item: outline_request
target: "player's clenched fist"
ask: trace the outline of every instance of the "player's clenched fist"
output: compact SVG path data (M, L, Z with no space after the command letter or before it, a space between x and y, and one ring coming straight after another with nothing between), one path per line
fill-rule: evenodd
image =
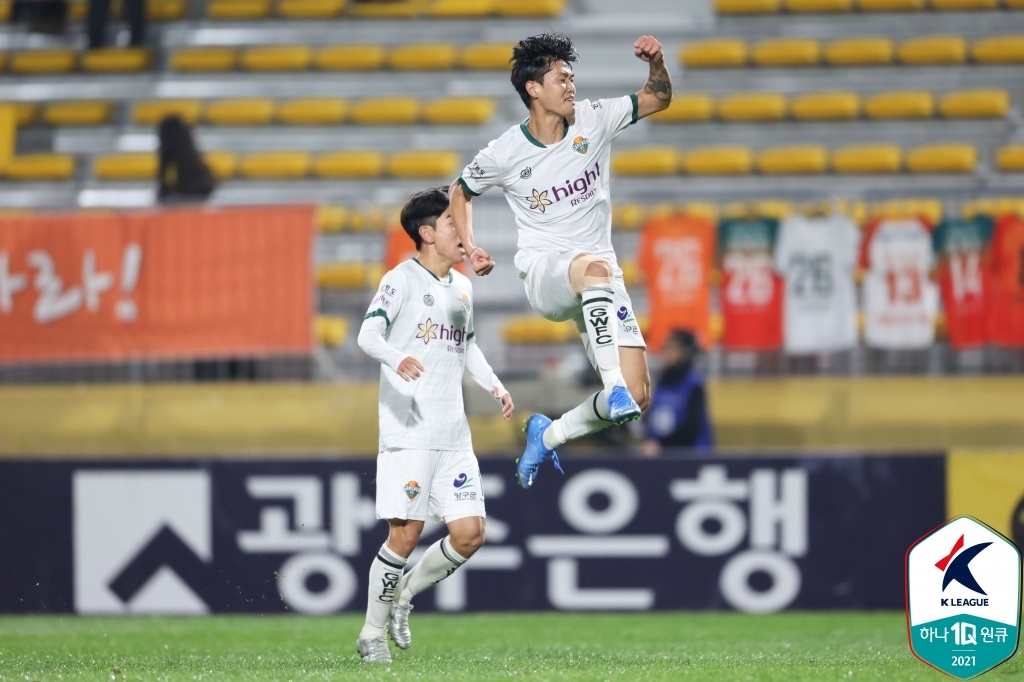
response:
M408 356L398 365L397 372L405 381L413 381L419 378L424 369L423 365L415 357Z
M652 36L646 35L638 39L634 44L635 56L646 62L657 62L663 60L662 44Z
M499 395L499 390L497 387L492 390L492 395L501 402L502 410L502 414L505 420L509 421L515 409L510 393L506 391L503 394Z
M489 274L493 270L495 263L489 254L480 247L474 248L469 257L472 268L477 275L482 276Z

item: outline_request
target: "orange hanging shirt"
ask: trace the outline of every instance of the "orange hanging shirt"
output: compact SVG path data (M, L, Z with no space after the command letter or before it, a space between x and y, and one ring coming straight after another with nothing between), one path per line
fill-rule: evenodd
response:
M1024 219L1015 215L1005 215L996 224L991 244L989 265L992 296L989 308L989 327L992 342L1009 347L1024 347Z

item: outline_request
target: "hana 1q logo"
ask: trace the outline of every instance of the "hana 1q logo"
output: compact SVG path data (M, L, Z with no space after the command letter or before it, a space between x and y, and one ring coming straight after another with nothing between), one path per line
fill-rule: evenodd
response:
M969 679L988 671L1012 657L1018 647L1021 598L1021 553L1013 543L991 528L969 516L961 515L923 537L910 547L906 557L907 623L911 652L925 663L957 679Z

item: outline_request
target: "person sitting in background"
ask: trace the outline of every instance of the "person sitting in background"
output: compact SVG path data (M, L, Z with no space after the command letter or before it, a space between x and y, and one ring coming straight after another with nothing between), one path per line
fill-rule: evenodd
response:
M67 0L16 0L13 5L11 15L11 21L26 24L29 32L59 35L64 33L67 14Z
M111 0L89 0L88 18L89 44L90 49L98 49L105 46L106 28ZM130 45L134 47L143 45L145 41L145 13L144 0L122 0L122 16L128 22L130 31Z
M179 116L169 116L160 121L159 128L159 183L158 200L163 203L177 203L187 201L204 201L212 192L215 185L212 173L196 147L189 128Z
M704 377L693 365L700 350L695 336L690 332L676 330L667 338L662 353L664 368L653 394L649 410L645 418L646 439L641 448L643 456L656 457L664 447L694 447L709 448L713 446L713 433L708 414Z

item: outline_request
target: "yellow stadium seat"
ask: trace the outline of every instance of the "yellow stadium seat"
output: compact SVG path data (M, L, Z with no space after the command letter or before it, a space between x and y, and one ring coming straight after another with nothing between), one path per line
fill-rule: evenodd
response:
M880 202L871 205L868 214L872 217L884 216L894 218L900 218L916 216L923 216L933 225L942 221L944 209L942 200L933 198L909 198L905 199L897 199Z
M786 97L779 93L742 93L722 97L718 102L718 117L726 121L761 121L780 120L786 116L787 106Z
M890 145L864 145L846 147L835 150L832 155L832 168L836 173L847 174L890 173L900 172L902 161L902 151L898 146Z
M275 152L264 152L249 154L242 160L239 169L239 173L241 177L252 179L296 179L305 177L309 171L311 163L310 155L306 152L296 151L277 151Z
M321 233L328 233L341 232L348 226L350 211L347 207L339 205L321 205L318 209L316 221L318 229Z
M778 13L780 9L780 0L715 0L714 5L714 9L717 14L737 14L741 15L758 14L769 14Z
M759 171L764 174L810 174L823 173L827 165L827 152L824 147L809 145L799 145L767 149L760 152L757 157L757 166Z
M976 148L972 145L962 144L936 144L920 146L911 150L906 155L907 169L914 173L972 173L976 167L978 153Z
M472 70L508 70L513 47L512 43L483 43L468 46L459 53L458 63L460 67Z
M82 22L86 20L88 12L88 0L69 0L67 17L71 22Z
M150 52L145 48L102 48L84 52L81 61L82 69L87 72L102 73L115 73L144 71L150 66Z
M102 101L71 101L67 102L50 103L46 106L43 113L43 120L47 125L56 126L85 126L100 125L110 122L114 108L110 102Z
M431 101L424 106L422 112L423 120L432 124L459 125L481 125L490 121L494 114L496 106L494 100L487 98L479 98L459 97L457 98L442 98Z
M149 21L173 21L182 19L185 15L188 8L187 0L146 0L145 6L146 16Z
M1019 172L1024 171L1024 145L1011 145L1000 148L997 153L997 166L1000 171L1005 172Z
M241 126L258 125L267 125L271 123L274 117L276 105L274 101L266 98L240 98L213 101L207 106L204 116L206 123L213 125L237 125Z
M751 54L753 63L758 66L772 67L808 66L818 64L821 57L821 45L817 40L804 38L783 38L762 41L755 45Z
M737 175L750 173L753 163L753 152L747 147L709 147L689 150L682 155L680 166L685 173L692 175Z
M740 39L716 39L689 43L680 50L680 59L684 66L692 68L733 67L739 67L747 64L749 53L748 43Z
M392 0L385 2L355 2L350 9L351 16L362 18L383 19L409 19L417 17L424 12L427 6L426 0Z
M905 119L928 118L933 117L935 106L935 99L932 93L925 91L918 92L908 91L906 92L884 92L869 96L865 102L865 112L868 118L877 119Z
M7 54L4 52L0 52L0 71L2 71L6 68L7 62Z
M376 178L382 175L384 168L384 159L382 153L375 151L343 151L324 154L317 157L313 165L313 174L318 177L327 178Z
M318 340L324 347L337 347L343 345L348 336L349 330L349 324L345 317L336 316L318 315L315 319L315 328Z
M390 228L401 229L399 222L400 207L392 210L379 206L370 206L359 209L350 212L347 228L353 232L377 232L384 231ZM373 281L373 285L379 280L379 276Z
M448 151L419 150L393 154L388 160L386 165L388 175L397 178L434 178L438 177L447 178L455 177L462 165L460 156L458 152Z
M238 165L238 155L232 152L218 151L214 152L206 152L203 156L205 162L217 180L222 180L230 178L234 176Z
M270 16L272 7L271 0L209 0L206 6L206 14L208 18L222 20L248 20L263 19Z
M237 51L230 47L210 47L208 48L193 48L176 50L171 56L170 60L171 68L177 71L188 72L201 72L224 71L236 69L238 58Z
M0 4L0 22L5 22L9 21L11 15L12 9L12 0L3 0Z
M841 39L832 41L825 47L824 58L827 64L834 65L851 66L858 65L879 65L891 63L895 52L895 44L891 39L866 37L860 38Z
M311 47L298 45L290 45L288 46L272 46L248 48L242 52L241 65L243 69L258 71L299 71L308 69L312 61L313 53Z
M433 18L444 18L448 19L459 18L481 18L496 13L497 0L433 0L426 10L426 15Z
M710 95L687 93L681 93L674 96L668 108L649 117L650 121L668 123L707 121L712 118L714 111L714 98Z
M536 315L522 315L509 318L502 327L502 336L506 342L517 345L544 344L556 344L572 342L579 340L579 334L573 321L559 322L553 322Z
M39 105L31 102L0 102L0 106L13 106L15 114L15 122L17 127L24 127L32 125L37 121L40 109Z
M951 64L962 63L966 60L967 52L967 45L965 40L958 36L932 36L910 39L901 43L898 49L898 57L901 62L907 64Z
M140 101L133 106L132 113L133 122L139 125L156 125L164 118L171 115L177 116L190 125L194 125L199 119L203 105L202 101L197 99L181 99L179 100L156 100Z
M1008 9L1024 9L1024 0L1003 0L1004 6Z
M156 153L125 153L105 155L96 157L93 164L93 175L100 180L150 180L156 177L158 166L158 158Z
M7 163L4 175L8 180L17 181L33 181L37 182L70 180L74 177L76 166L76 161L74 156L66 154L25 154L11 157Z
M15 155L17 140L16 112L14 107L10 105L0 105L0 172L2 172L6 166Z
M790 107L793 118L800 120L840 120L857 118L860 112L861 104L859 95L852 92L823 92L795 96L790 103Z
M277 119L281 124L296 125L337 125L344 121L348 107L347 103L344 99L336 98L302 98L289 100L280 104L277 113Z
M995 36L976 40L972 46L972 59L978 63L1024 63L1024 36Z
M1010 111L1011 99L1010 93L1004 90L966 90L947 93L941 97L939 108L943 117L950 118L1005 118Z
M999 8L999 0L930 0L931 9L942 11L966 11L989 10Z
M430 70L440 71L453 69L456 63L457 49L453 44L416 44L397 47L392 50L388 59L390 67L397 70L413 70L417 71Z
M643 276L637 260L631 258L620 261L620 265L624 282L628 287L637 286L643 283Z
M77 54L72 50L54 49L52 50L34 50L15 53L10 60L10 71L17 74L33 74L64 73L73 71L76 67L77 61Z
M340 45L322 48L315 57L315 66L321 70L344 71L377 70L381 68L385 62L386 53L384 48L379 45Z
M647 213L647 208L642 204L634 202L628 203L613 203L612 208L612 224L615 229L634 230L639 229L642 225Z
M675 175L678 164L678 155L676 149L669 147L652 147L648 148L629 149L615 154L612 159L612 169L616 174L625 175Z
M356 124L363 125L399 125L415 123L418 119L421 107L419 100L412 97L387 97L362 100L356 103L351 110L351 121Z
M850 12L853 8L853 0L784 0L784 6L787 11L795 13L833 13Z
M316 19L331 18L339 16L345 8L346 0L280 0L277 6L277 15L284 18L305 19Z
M857 0L857 8L864 12L896 12L919 11L925 8L925 0Z
M499 16L533 18L552 18L560 16L565 8L565 0L496 0L495 11Z
M316 270L318 286L322 288L343 289L362 289L368 286L374 286L377 282L372 280L372 269L367 263L356 261L345 261L318 265Z

